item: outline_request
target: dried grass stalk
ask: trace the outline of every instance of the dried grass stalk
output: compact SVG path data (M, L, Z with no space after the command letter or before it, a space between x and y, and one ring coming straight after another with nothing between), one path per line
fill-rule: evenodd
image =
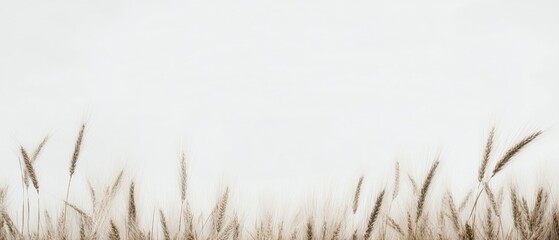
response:
M314 235L313 227L312 218L308 220L306 228L306 239L309 240L313 240L313 233Z
M495 239L494 230L494 226L492 216L492 208L490 207L487 208L486 222L485 227L485 231L486 239Z
M359 201L361 190L362 185L364 177L362 175L359 179L354 195L353 204L353 213L355 214L357 210L359 203Z
M428 191L429 189L436 170L439 164L439 160L436 160L432 165L426 178L423 184L420 192L416 211L417 213L416 218L416 222L419 220L423 212L424 205Z
M511 202L513 218L514 227L520 232L522 237L526 240L528 238L528 234L523 217L521 211L520 203L517 196L515 188L511 188Z
M224 218L226 211L228 202L229 188L227 187L220 201L217 206L216 212L215 225L215 231L219 233L222 229Z
M392 195L392 199L395 200L399 192L400 178L400 165L398 161L396 161L395 166L395 173L394 178L395 176L394 183L394 189Z
M35 170L31 161L25 149L24 149L22 145L20 148L21 154L23 158L26 171L28 173L33 185L37 192L38 194L39 192L39 184Z
M473 190L470 189L468 193L466 195L462 200L459 206L458 211L461 212L464 210L467 205L473 194Z
M120 240L120 236L118 228L114 222L114 221L111 220L110 223L111 227L109 235L109 240Z
M376 200L375 205L369 217L366 230L364 235L364 239L367 240L371 237L374 226L374 225L379 214L381 209L384 196L386 190L382 190Z
M135 183L132 181L130 185L129 192L128 211L128 222L131 224L135 224L137 220L136 221L137 218L135 198Z
M458 212L451 193L449 192L447 192L447 201L450 213L450 218L457 233L461 231L461 224L459 219Z
M478 182L482 182L485 176L486 169L488 164L493 147L494 136L495 132L495 127L493 127L490 132L487 138L484 152L482 162L479 169L478 174Z
M542 131L538 131L536 132L531 134L526 137L509 149L507 151L503 157L496 164L492 174L492 178L494 176L504 168L506 164L510 162L511 159L523 149L523 148L542 134Z
M69 169L70 177L74 174L77 163L79 156L84 133L85 129L85 124L82 124L77 139L76 139L74 151L72 157L71 163Z
M167 224L165 216L162 210L161 209L159 210L160 216L160 220L165 240L171 240L169 229Z
M186 162L186 158L184 153L182 153L181 156L181 170L180 175L181 183L180 181L181 200L184 202L186 198L187 182L187 175Z

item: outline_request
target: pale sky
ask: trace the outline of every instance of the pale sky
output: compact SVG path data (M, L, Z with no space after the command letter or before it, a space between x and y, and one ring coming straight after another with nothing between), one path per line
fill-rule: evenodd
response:
M178 202L178 158L182 150L188 155L192 201L208 208L227 185L240 205L296 199L308 200L330 188L351 192L360 175L366 175L366 185L372 194L384 186L390 187L394 161L400 159L403 171L421 179L434 158L440 154L442 162L438 183L458 192L476 185L476 175L486 134L493 125L497 126L497 158L509 146L533 130L541 129L547 131L513 162L501 180L555 185L559 154L559 1L211 1L137 1L0 1L0 160L0 182L9 186L15 210L20 198L18 152L20 144L31 150L48 134L51 138L36 165L45 206L56 206L63 197L73 142L82 121L88 124L83 149L72 188L75 201L87 199L85 179L101 187L108 184L121 168L127 169L127 178L136 180L146 205L159 207Z

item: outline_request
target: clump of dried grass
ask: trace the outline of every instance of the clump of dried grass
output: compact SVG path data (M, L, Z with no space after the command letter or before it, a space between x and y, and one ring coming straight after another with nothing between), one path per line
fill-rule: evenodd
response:
M88 210L68 201L69 187L76 168L86 126L82 124L76 140L71 162L66 199L62 201L64 208L56 226L46 210L43 215L46 221L43 231L39 228L34 232L28 229L28 234L23 234L24 221L17 227L6 208L5 200L6 192L5 188L0 188L0 239L95 239L104 238L113 240L120 239L166 239L211 240L215 239L224 240L256 239L261 240L306 239L310 240L319 239L403 239L417 240L429 239L559 239L559 213L551 189L540 187L533 197L521 195L515 187L510 187L510 215L503 208L502 187L497 195L493 190L496 184L490 182L493 177L504 169L519 152L541 135L540 131L529 135L507 150L495 165L491 175L486 174L492 153L495 139L495 129L492 128L486 140L481 163L477 173L478 193L473 204L470 216L474 216L474 221L465 221L465 207L471 205L472 189L457 206L451 192L444 195L438 210L436 220L430 217L429 210L426 206L427 201L436 201L429 193L433 191L433 183L439 164L439 160L434 161L420 186L408 175L413 193L409 201L413 207L406 212L398 211L403 217L391 214L392 201L386 211L382 209L386 192L383 188L376 197L373 208L365 215L359 214L362 197L364 176L359 177L353 196L347 196L353 201L342 208L348 213L336 221L325 217L307 216L307 221L295 221L291 224L277 223L271 215L256 224L255 229L239 220L229 203L229 187L220 196L211 215L211 223L206 225L206 219L202 214L195 216L187 199L187 172L185 154L181 154L179 173L180 178L179 189L181 203L177 228L169 226L169 219L175 220L164 215L164 209L158 209L160 230L144 228L140 223L141 210L137 204L136 182L131 181L128 189L126 214L116 219L113 213L113 202L126 179L124 171L120 171L112 183L103 190L98 192L88 183L89 192L92 202L92 211ZM28 180L39 194L39 184L34 163L49 138L45 137L31 156L20 146L23 188L29 188ZM400 191L400 164L396 162L391 196L393 203ZM76 227L66 222L66 207L72 209L78 219ZM477 205L485 206L483 214L474 210ZM37 226L40 226L41 212L38 211ZM124 222L123 229L119 229L118 222ZM475 216L484 221L475 222ZM484 192L487 198L479 198ZM385 220L379 222L379 216ZM337 209L326 209L333 212Z

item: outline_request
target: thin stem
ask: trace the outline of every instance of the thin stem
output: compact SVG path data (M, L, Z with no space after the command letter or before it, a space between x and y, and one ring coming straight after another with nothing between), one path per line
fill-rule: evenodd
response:
M179 217L179 221L178 232L180 236L181 231L182 219L183 211L184 201L181 201L181 205Z
M155 209L154 209L152 213L152 219L151 230L152 236L150 237L153 237L154 231L154 223Z
M481 189L476 198L472 207L472 209L469 216L468 221L471 219L473 214L475 210L480 197L483 192L484 189ZM484 183L488 184L492 180L493 176L492 176ZM480 182L478 185L478 189L480 188L481 184ZM475 220L474 221L475 223ZM473 226L473 223L472 224Z
M72 175L70 175L70 176L67 187L65 202L68 202L70 188L72 177ZM67 210L67 204L64 204L63 217L63 225L65 229L66 214Z
M22 190L22 218L21 235L25 234L24 233L25 221L24 214L25 216L25 190Z
M37 194L37 218L38 216L37 225L37 236L39 240L40 238L39 239L40 231L40 199L38 191Z
M29 192L28 190L30 189L27 189L27 200L26 198L27 202L27 232L30 237L30 203L29 196Z
M21 233L22 237L24 235L25 221L25 179L25 175L23 171L23 168L21 163L21 159L20 158L18 162L19 164L20 169L22 184L22 222Z

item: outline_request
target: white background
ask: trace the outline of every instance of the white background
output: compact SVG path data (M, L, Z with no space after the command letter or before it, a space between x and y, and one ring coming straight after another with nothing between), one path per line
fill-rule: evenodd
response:
M541 183L557 189L555 170L559 165L559 1L205 1L200 0L148 3L113 1L0 2L0 177L1 183L9 187L12 213L17 214L20 198L18 151L20 144L31 150L47 135L51 137L36 165L46 208L59 207L63 196L75 137L82 121L87 124L84 146L72 188L71 200L87 207L86 180L101 188L112 180L120 169L125 168L127 182L133 178L138 182L141 206L151 209L178 203L178 161L181 150L187 153L189 168L189 198L201 208L209 208L226 186L230 186L234 204L248 209L276 202L291 202L302 205L328 190L351 192L359 176L365 175L368 198L383 187L391 185L394 160L401 160L403 177L408 173L421 180L436 155L442 160L438 184L459 194L474 186L485 137L492 125L497 126L497 149L493 158L498 158L506 148L531 131L542 129L546 133L517 158L500 178L506 182L518 182L534 187ZM335 194L333 198L351 199L351 194Z

